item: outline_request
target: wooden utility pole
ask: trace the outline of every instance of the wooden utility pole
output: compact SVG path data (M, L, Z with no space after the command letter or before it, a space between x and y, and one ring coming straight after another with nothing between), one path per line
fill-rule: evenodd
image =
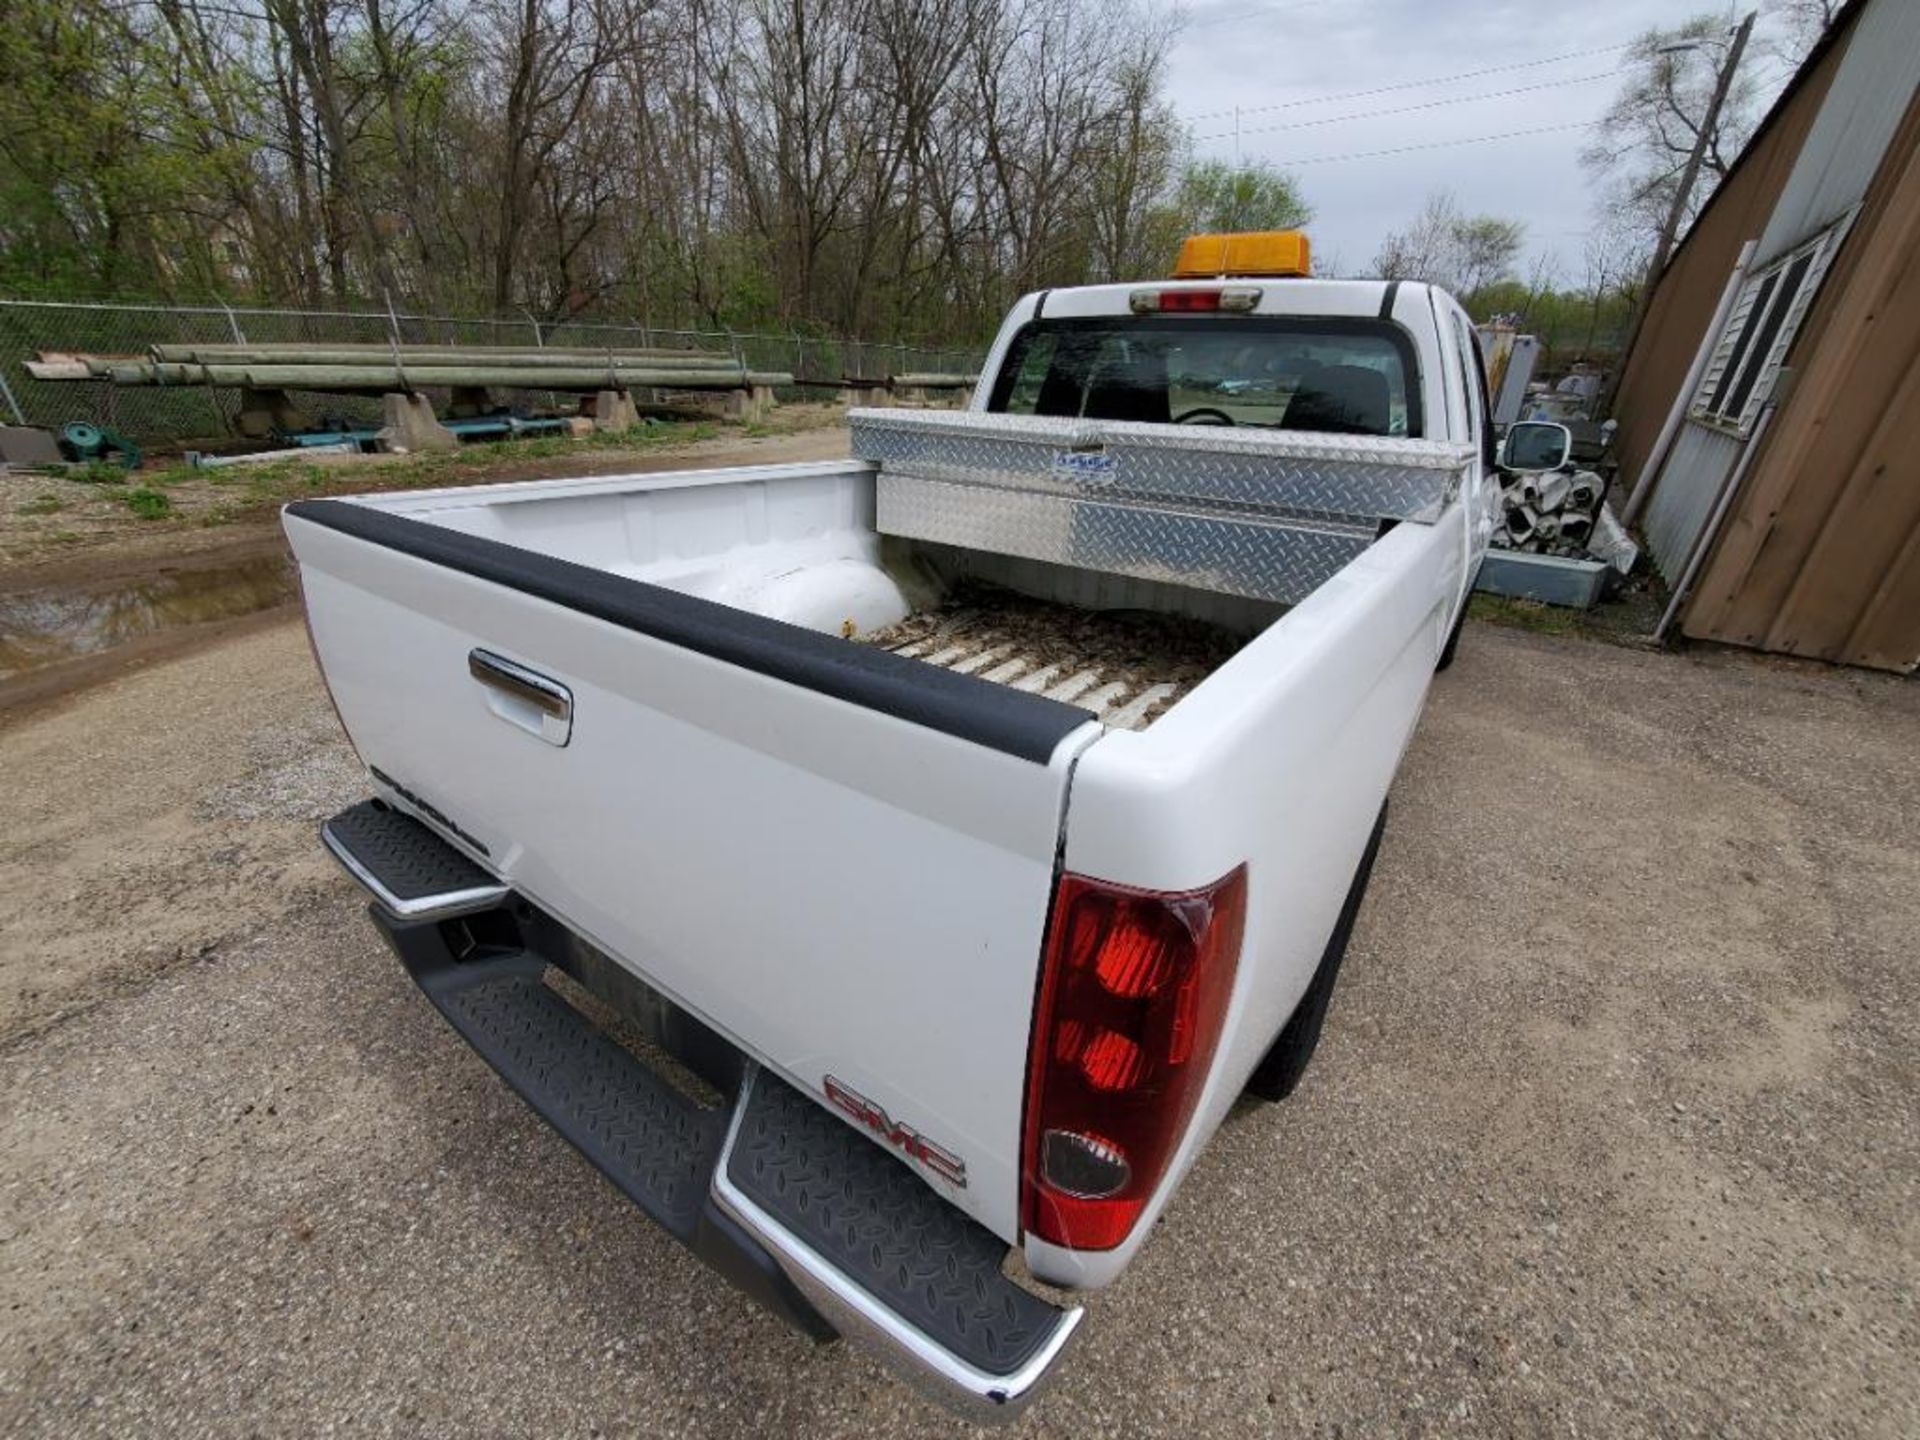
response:
M1620 353L1597 406L1594 419L1605 418L1611 409L1623 376L1624 370L1650 306L1653 291L1669 260L1704 155L1713 135L1758 13L1749 11L1736 30L1727 54L1718 72L1715 88L1685 165L1641 284Z

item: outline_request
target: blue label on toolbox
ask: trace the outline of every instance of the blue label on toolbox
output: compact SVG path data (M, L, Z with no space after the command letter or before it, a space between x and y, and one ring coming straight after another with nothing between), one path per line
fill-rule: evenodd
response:
M1059 450L1054 453L1051 470L1054 478L1079 484L1098 485L1110 483L1117 477L1117 463L1115 457L1102 451L1079 451Z

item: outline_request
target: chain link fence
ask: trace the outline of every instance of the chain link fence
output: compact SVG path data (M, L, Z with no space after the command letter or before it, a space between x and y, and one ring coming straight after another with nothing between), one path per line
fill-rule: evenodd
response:
M24 363L42 350L144 358L154 344L219 343L353 342L456 345L678 348L734 354L751 370L789 372L801 380L835 382L845 377L872 379L905 372L974 373L984 358L979 350L916 346L802 335L664 328L597 321L541 322L530 316L508 320L363 310L317 311L210 306L0 300L0 422L55 427L76 419L109 426L144 444L216 439L231 434L240 392L230 387L118 386L108 381L42 382L29 378ZM290 398L321 426L378 423L378 398L296 393ZM799 386L781 393L781 399L820 398L831 391Z

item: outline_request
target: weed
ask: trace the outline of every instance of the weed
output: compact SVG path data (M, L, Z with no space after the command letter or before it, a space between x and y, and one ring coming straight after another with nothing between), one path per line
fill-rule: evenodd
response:
M55 514L64 508L64 503L58 496L47 494L39 496L16 507L16 513L25 516L41 516Z
M1471 598L1469 614L1474 620L1552 635L1568 635L1582 632L1581 612L1532 600L1482 594L1476 594Z
M67 470L67 478L80 483L100 485L119 485L127 482L129 471L117 462L99 459L93 459L71 467Z
M195 515L199 525L218 526L254 518L260 511L305 494L377 484L380 488L403 489L497 478L502 465L564 458L571 455L688 443L716 438L723 430L716 424L667 421L648 416L625 432L594 432L584 436L546 435L473 443L456 450L421 452L401 457L323 465L295 460L203 470L175 466L150 478L150 485L162 486L194 481L226 490L231 498ZM121 497L138 514L148 514L135 503L141 490ZM172 513L172 506L151 512L155 517ZM168 497L141 487L164 503ZM769 427L760 433L779 433Z
M158 519L167 518L174 514L174 507L171 500L165 493L140 485L120 497L135 516L141 519Z

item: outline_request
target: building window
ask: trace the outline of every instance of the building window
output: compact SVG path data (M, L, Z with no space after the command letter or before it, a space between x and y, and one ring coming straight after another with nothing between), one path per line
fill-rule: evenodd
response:
M1807 309L1852 218L1850 214L1746 279L1689 412L1694 419L1749 434L1767 399Z

